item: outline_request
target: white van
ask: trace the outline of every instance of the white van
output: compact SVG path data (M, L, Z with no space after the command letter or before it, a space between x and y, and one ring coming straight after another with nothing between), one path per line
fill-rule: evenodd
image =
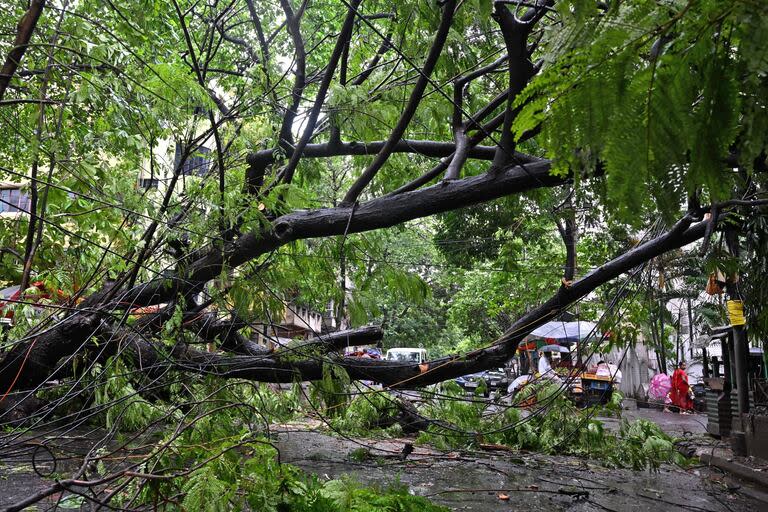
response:
M387 350L385 359L391 361L395 361L421 364L427 360L427 354L426 349L420 348L395 348Z

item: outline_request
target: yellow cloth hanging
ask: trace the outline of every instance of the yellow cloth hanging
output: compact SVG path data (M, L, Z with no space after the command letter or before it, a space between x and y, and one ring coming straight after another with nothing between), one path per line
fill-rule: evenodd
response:
M727 308L731 326L746 325L746 320L744 314L743 301L739 300L727 300Z

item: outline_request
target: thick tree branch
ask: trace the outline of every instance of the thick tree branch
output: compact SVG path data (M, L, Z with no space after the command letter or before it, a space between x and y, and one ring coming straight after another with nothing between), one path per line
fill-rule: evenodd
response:
M456 0L447 0L443 5L442 18L428 55L420 72L419 77L412 91L407 104L398 122L392 131L384 146L372 162L350 188L344 198L343 203L349 205L355 203L362 192L383 166L391 155L395 146L403 136L421 101L424 92L430 81L430 76L444 47L454 14L456 6Z
M337 144L327 143L307 144L302 154L303 158L324 158L336 156L357 156L376 155L384 146L387 141L357 142L353 141ZM450 156L455 149L455 143L447 142L423 140L401 139L392 149L392 153L408 153L417 154L429 157L443 157ZM249 164L266 162L270 165L276 161L276 150L262 150L248 155L247 160ZM468 154L469 158L481 160L492 160L496 148L491 146L478 146L471 149ZM289 154L293 154L292 150Z
M525 23L518 20L509 10L505 4L499 2L495 3L494 16L501 30L508 56L509 75L509 85L502 134L493 164L493 168L501 168L512 160L515 148L515 143L512 131L512 126L516 113L513 104L516 97L523 90L534 73L534 68L528 54L527 41L530 32L534 25L533 21Z
M339 331L316 337L309 340L299 342L295 344L291 344L274 352L273 356L278 359L287 356L291 357L311 355L313 353L326 353L354 346L374 344L383 339L384 332L381 327L375 326L364 327Z
M454 133L454 138L456 145L456 150L446 171L445 176L446 181L458 178L466 160L469 147L469 141L467 132L467 128L463 120L462 108L464 92L469 83L474 79L494 71L507 60L507 56L505 55L495 61L472 72L458 78L454 82L453 107L452 126ZM476 120L471 120L473 124L477 124Z
M30 41L43 10L45 4L45 0L32 0L28 9L20 21L17 28L17 34L13 46L8 55L0 72L0 100L2 100L5 92L27 49Z
M292 129L294 120L298 112L298 109L306 83L306 52L302 36L300 30L300 17L301 13L295 15L289 0L280 0L280 4L286 16L288 31L293 41L295 54L295 79L291 94L291 103L286 110L281 127L279 135L279 146L285 149L292 147L293 143Z
M576 249L577 229L575 216L571 215L565 219L564 238L563 238L566 248L566 260L564 274L564 281L569 282L575 278L576 262Z
M333 361L347 370L352 378L374 380L390 386L412 386L429 384L501 365L513 355L519 341L532 330L550 319L575 301L622 274L668 251L679 248L704 236L707 223L701 222L691 227L693 216L687 216L665 234L638 246L605 264L568 286L562 286L554 296L516 321L491 347L460 356L451 356L435 360L423 365L351 358L338 358ZM298 379L313 380L322 377L322 360L312 358L295 362L281 361L274 357L256 356L241 356L227 357L180 348L175 353L177 362L160 361L149 353L141 355L141 361L152 361L153 372L162 372L156 365L171 365L176 369L263 381L288 382ZM94 316L76 316L64 322L69 326L65 332L53 331L45 335L44 350L31 350L43 337L34 342L18 344L5 358L0 373L0 385L11 391L15 380L17 389L24 389L41 383L49 378L58 359L77 350L99 325ZM304 234L296 229L304 223L303 229L316 233L318 225L325 226L326 236L333 233L335 222L333 208L319 215L315 212L293 214L292 222L282 217L282 221L289 224L284 235L300 237ZM361 231L370 223L384 222L380 213L363 211L363 219L354 228ZM257 244L253 247L243 248L244 253L265 250ZM153 350L149 344L140 342L141 350ZM449 188L457 182L452 183L431 188ZM67 344L59 343L62 335L67 337ZM280 243L277 239L266 244ZM206 273L208 267L198 270ZM479 177L489 182L487 176Z
M467 354L444 357L421 365L396 362L354 358L336 358L327 360L345 369L352 379L373 380L392 387L410 387L428 385L471 373L501 366L513 355L520 340L537 327L550 319L568 305L590 293L599 286L664 253L684 246L702 237L706 228L706 222L691 226L691 217L687 216L666 233L635 248L610 261L574 283L569 287L562 286L554 296L516 321L493 346ZM176 354L179 368L192 372L217 375L222 377L251 379L256 381L291 382L297 379L306 380L316 380L322 378L323 360L311 359L294 362L282 362L272 358L239 356L227 357L187 349Z
M573 281L575 276L576 262L576 251L577 229L575 213L572 207L571 197L570 193L564 204L568 204L568 209L565 216L564 222L560 219L556 219L556 224L566 250L566 256L564 268L563 282L567 284Z
M353 212L351 207L327 208L295 212L281 216L273 221L271 231L247 233L225 248L223 260L221 250L211 250L188 266L189 276L178 284L181 290L194 291L199 285L217 277L225 264L231 267L235 267L288 243L296 240L362 232L389 227L403 222L537 188L557 186L567 182L568 178L549 175L550 161L543 161L521 166L512 167L495 176L487 175L476 176L390 197L377 198L357 206ZM131 291L124 293L121 301L136 304L148 304L166 301L169 288L165 279L134 287Z
M230 319L218 319L214 314L210 313L202 316L201 318L190 325L185 327L189 330L193 331L197 336L206 341L211 343L218 340L220 344L220 348L228 352L238 354L259 356L268 355L271 351L266 347L250 340L240 333L239 330L247 326L247 323L238 318Z
M346 228L349 234L389 227L407 221L538 188L558 186L568 182L571 178L549 175L550 162L543 160L522 166L511 167L496 175L480 175L401 194L374 199L356 207L353 215L351 207L324 208L290 213L273 220L270 229L247 233L235 241L227 244L223 252L219 247L196 253L200 257L186 265L188 274L177 278L171 277L158 278L116 293L114 301L105 302L98 294L86 299L87 306L116 307L120 308L143 306L167 302L180 293L188 294L197 291L206 282L217 277L224 265L235 267L296 240L344 234Z
M453 160L454 152L447 158L444 159L429 171L419 177L391 192L386 196L395 196L405 192L412 191L430 182L445 171ZM491 132L502 125L506 113L502 112L483 126L480 131L468 139L467 148L473 148L486 138L486 134ZM514 160L522 164L528 161L534 161L541 160L515 151L515 158L523 157L523 160ZM494 157L497 150L493 147ZM468 149L468 154L473 150Z
M387 141L374 141L372 142L359 142L306 144L302 153L302 158L324 158L336 156L355 156L376 155L384 146ZM409 153L438 158L451 156L455 149L455 144L451 142L400 139L393 147L392 153ZM246 189L253 194L258 192L262 184L267 168L276 162L277 151L271 149L250 153L246 159L249 165L246 177ZM496 148L489 146L471 146L467 153L467 158L492 161ZM534 159L518 152L517 156L519 162L530 162ZM292 149L287 155L293 155ZM477 139L473 137L470 142Z
M100 321L98 316L84 312L75 315L61 321L25 342L18 343L9 351L5 354L0 364L0 396L10 391L29 389L38 385L53 377L59 360L76 352L99 329Z
M243 355L257 355L262 356L270 354L277 358L288 356L305 355L311 353L324 353L345 348L351 346L373 344L383 339L383 330L377 326L369 326L330 333L288 345L273 352L266 347L248 339L238 331L249 324L239 318L231 319L218 319L212 314L206 314L202 318L186 327L205 341L213 342L218 339L221 348L225 351Z
M351 34L356 15L356 10L362 0L351 0L348 12L333 51L329 59L312 108L310 112L301 138L293 152L287 165L282 171L282 182L290 183L301 158L304 150L314 133L315 126L321 109L324 102L339 60Z

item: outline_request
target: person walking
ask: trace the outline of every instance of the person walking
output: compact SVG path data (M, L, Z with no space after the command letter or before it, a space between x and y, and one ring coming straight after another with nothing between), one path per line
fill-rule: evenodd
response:
M681 414L690 414L693 409L693 401L691 397L692 391L688 381L688 377L685 371L686 367L685 362L680 362L677 367L672 376L672 386L670 392L670 398L673 406L676 407Z

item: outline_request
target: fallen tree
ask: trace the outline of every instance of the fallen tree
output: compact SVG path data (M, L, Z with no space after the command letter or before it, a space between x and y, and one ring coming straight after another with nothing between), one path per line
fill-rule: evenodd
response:
M386 140L343 142L341 128L332 122L310 124L297 147L289 127L308 84L304 62L296 69L291 106L283 114L277 148L250 152L243 188L257 203L264 195L279 194L279 186L291 183L298 161L349 156L371 156L375 160L349 186L340 205L281 213L281 207L265 211L257 228L243 231L237 222L219 233L220 239L189 251L168 236L184 223L185 209L167 224L167 233L158 235L162 223L154 221L141 237L143 247L129 263L133 267L56 316L34 328L1 356L0 389L6 392L34 389L65 371L75 356L99 339L110 347L131 339L143 361L158 361L157 365L175 365L187 371L276 382L318 379L326 358L301 360L301 351L328 351L339 347L335 333L292 348L269 352L240 333L249 323L212 316L194 298L211 280L236 273L239 268L296 241L348 235L392 227L410 221L529 191L600 180L607 167L598 161L588 176L581 171L552 173L553 161L520 152L520 145L540 134L541 125L530 126L512 138L512 126L525 112L527 97L520 98L527 84L541 71L541 63L532 63L538 42L530 36L555 2L541 1L528 6L520 16L502 2L494 5L494 15L507 53L490 64L468 71L454 80L451 125L454 141L415 140L402 138L425 95L444 42L440 36L433 39L430 56L394 129ZM628 251L572 283L570 277L554 296L513 323L511 328L485 350L438 359L421 366L333 358L354 378L371 379L394 386L427 384L500 365L513 354L518 341L534 328L605 283L658 256L705 236L705 223L690 224L703 213L696 205L667 233ZM444 159L421 176L376 198L357 200L395 152ZM160 347L154 341L177 307L183 312L183 330L202 342L213 342L228 355L199 352L180 339L169 358L159 359L151 354ZM497 73L506 64L508 85L470 115L464 110L464 93L471 83ZM211 136L223 154L221 124L237 116L246 106L235 104L221 110L222 100L212 89L196 59L190 64L200 86L213 96L224 117L217 120L210 114L210 126L204 135L195 137L190 144ZM150 252L173 246L173 271L156 272L155 278L136 284L136 277L146 271L145 264ZM317 121L316 109L327 103L328 84L340 59L340 84L345 85L348 66L341 43L310 112ZM302 13L282 5L298 61L307 58L300 26ZM167 307L128 329L123 323L132 308L163 304ZM191 151L183 151L159 210L162 215L168 211L185 159L191 158ZM492 167L476 176L460 177L468 159L492 160ZM452 24L457 4L449 1L442 6L441 34ZM221 154L217 164L222 194L226 165ZM359 340L378 340L382 333L367 332ZM422 187L444 171L444 179L435 185ZM269 53L266 40L260 37L262 59ZM370 73L364 70L354 85L361 86ZM245 40L229 37L224 40L243 47ZM255 11L249 10L252 22L261 34ZM355 6L347 6L348 19L355 18ZM390 48L385 44L377 52L375 61ZM184 13L178 13L179 23L186 32ZM328 142L309 142L328 133ZM364 17L357 21L377 31ZM490 139L495 145L482 146L482 142ZM248 47L249 57L259 53ZM287 159L289 170L279 167ZM481 123L495 112L491 122Z
M370 359L309 357L305 355L319 347L324 353L353 344L373 343L381 338L382 332L376 327L331 334L272 353L245 340L236 348L223 343L222 348L236 354L245 352L249 355L222 355L197 351L182 344L175 348L171 358L159 357L154 346L144 340L142 335L111 333L107 341L118 344L126 338L132 338L139 356L134 358L145 370L176 369L197 373L267 382L293 382L297 380L319 380L323 374L323 364L333 364L345 369L352 379L372 380L393 387L415 387L443 381L463 375L501 366L514 354L520 341L530 332L600 286L656 257L689 244L704 237L708 222L699 222L692 226L696 214L689 214L665 233L636 247L581 278L561 287L553 297L518 320L492 345L479 351L436 359L420 365ZM16 371L3 372L2 386L13 386L17 390L38 386L55 375L60 359L82 349L89 338L97 334L98 317L76 315L25 345L19 345L6 355L6 367ZM238 329L232 322L223 322L211 329L220 333L225 329Z
M102 423L110 433L88 450L80 471L12 507L16 510L56 493L92 489L89 500L130 510L140 506L201 508L185 499L229 471L209 464L246 452L259 463L212 494L211 503L228 494L234 505L255 469L270 468L275 455L257 456L278 408L295 408L301 399L333 409L346 400L348 379L379 382L390 388L420 387L503 365L529 332L615 280L701 239L706 258L717 259L717 236L728 225L728 244L738 246L738 229L749 225L756 241L748 256L759 263L765 227L758 220L765 205L765 31L757 24L768 18L762 3L696 2L672 6L639 2L571 3L552 0L473 2L320 3L279 0L261 5L176 2L147 13L144 3L70 3L63 9L41 1L0 14L4 34L11 35L0 77L0 111L7 136L0 141L3 210L20 216L0 227L0 250L23 261L0 260L2 279L26 284L35 273L72 296L67 302L21 294L14 306L17 324L0 345L0 424L50 426L49 421ZM383 230L394 232L418 224L431 232L452 213L486 207L482 237L509 244L503 271L523 289L534 271L501 232L534 247L549 231L562 235L565 265L551 283L552 295L519 308L500 336L487 336L484 348L435 358L420 364L343 356L345 347L381 342L387 325L318 332L288 343L273 330L273 347L259 343L292 303L326 309L337 325L349 325L356 286L381 294L406 290L394 315L405 314L427 277L371 242ZM580 222L607 238L617 224L625 243L584 275L578 259ZM107 472L92 468L116 455L102 450L122 424L141 430L128 441L151 449ZM391 421L422 428L430 422L404 403ZM298 383L281 393L264 383L315 382L309 397ZM253 504L251 508L290 508L291 501ZM502 209L516 213L505 226L495 216ZM17 429L3 438L3 446L17 445ZM469 224L460 238L463 243L478 235ZM518 229L539 222L526 240ZM292 397L284 405L269 401L279 394ZM276 472L266 472L259 486L266 488ZM217 454L202 450L215 438Z
M301 359L302 350L319 343L333 346L335 335L324 341L301 344L284 351L291 354L292 361L281 360L279 351L272 355L237 356L206 353L187 347L178 349L171 360L161 364L197 373L265 382L288 382L322 379L324 365L331 364L344 369L352 379L376 381L390 387L417 387L444 381L464 375L502 366L514 355L520 341L533 330L600 286L660 255L689 244L703 237L707 226L706 221L692 225L695 215L690 215L680 221L669 231L638 246L567 286L563 285L552 298L516 321L501 338L482 350L435 359L422 364L411 364L394 361L341 357Z

